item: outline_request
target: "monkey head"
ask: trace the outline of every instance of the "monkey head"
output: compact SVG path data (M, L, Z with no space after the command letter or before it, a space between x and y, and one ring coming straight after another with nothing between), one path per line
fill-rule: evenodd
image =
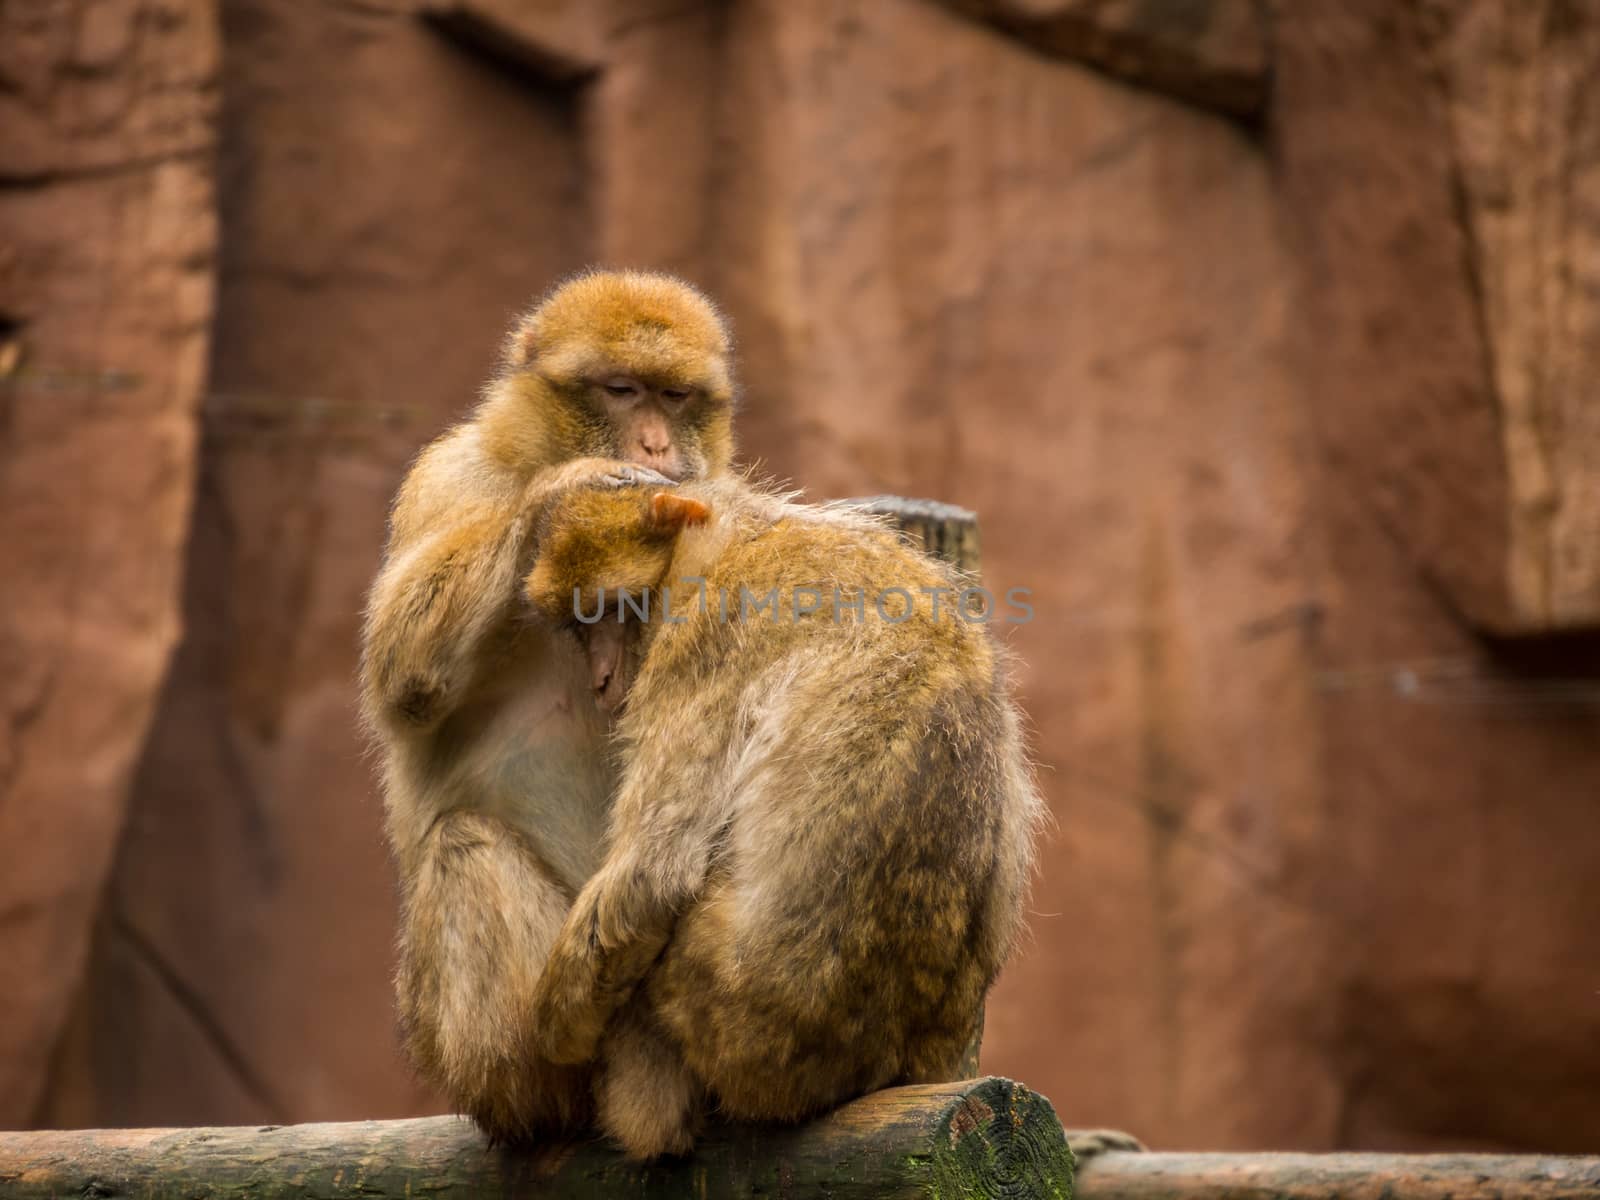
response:
M725 322L710 301L690 285L666 274L635 271L596 271L575 277L557 288L523 318L508 337L496 390L506 393L508 444L494 448L540 465L581 457L620 459L645 466L677 481L726 473L732 456L731 418L735 389L731 365L731 340Z
M660 589L671 567L678 536L687 527L706 524L712 514L708 504L681 494L637 488L614 489L582 488L558 498L541 518L538 558L523 587L528 598L549 623L574 629L584 647L597 705L612 714L624 703L643 651L641 612L659 617Z

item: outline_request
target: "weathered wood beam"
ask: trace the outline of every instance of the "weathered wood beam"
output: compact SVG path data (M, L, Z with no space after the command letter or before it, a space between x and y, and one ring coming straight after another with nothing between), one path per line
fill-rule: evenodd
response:
M163 1130L0 1133L0 1196L8 1200L66 1196L105 1198L207 1197L213 1200L330 1200L449 1195L484 1197L538 1196L543 1200L621 1195L710 1199L754 1196L855 1198L996 1196L1071 1200L1072 1156L1049 1101L1010 1080L990 1078L963 1083L891 1089L874 1094L803 1126L784 1129L725 1127L709 1131L691 1157L647 1165L629 1162L598 1141L533 1149L488 1148L474 1126L450 1117L340 1124Z
M1600 1158L1527 1155L1336 1153L1143 1153L1109 1152L1083 1161L1074 1189L1079 1200L1580 1200L1591 1200L1600 1193Z

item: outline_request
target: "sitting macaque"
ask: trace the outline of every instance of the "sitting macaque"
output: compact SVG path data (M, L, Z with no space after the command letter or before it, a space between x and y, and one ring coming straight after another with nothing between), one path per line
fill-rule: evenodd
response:
M531 526L552 495L573 486L675 481L724 474L730 469L735 388L729 331L709 299L680 280L647 271L595 271L572 277L519 320L506 342L504 360L475 412L422 451L397 495L383 564L371 591L363 635L363 712L382 766L386 832L398 869L401 901L397 1000L407 1048L420 1074L496 1141L519 1141L590 1129L592 1092L587 1068L552 1065L530 1048L529 1025L537 976L574 896L598 864L614 782L605 750L608 723L592 704L582 656L568 635L530 618L520 587L536 556Z
M546 620L575 629L587 650L598 700L616 712L621 775L601 866L577 895L536 987L531 1031L537 1052L557 1063L596 1061L600 1126L635 1158L688 1151L703 1113L734 1120L795 1121L885 1085L954 1079L986 993L1015 939L1040 809L1002 656L984 624L956 603L961 578L872 519L841 508L800 506L736 480L719 478L674 488L575 489L555 497L537 520L539 553L524 587Z

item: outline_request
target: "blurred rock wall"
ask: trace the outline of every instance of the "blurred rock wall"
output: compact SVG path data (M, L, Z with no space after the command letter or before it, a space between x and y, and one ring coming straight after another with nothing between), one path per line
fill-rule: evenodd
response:
M329 0L19 0L0 9L0 664L0 1126L279 1121L399 1115L436 1109L399 1061L388 988L395 899L371 772L353 725L357 617L392 492L415 449L471 404L511 314L563 273L590 262L668 267L722 299L741 341L743 456L823 497L882 492L934 496L979 510L990 586L1032 588L1035 621L1009 629L1056 825L1044 848L1028 944L991 998L984 1066L1044 1090L1069 1123L1125 1125L1158 1146L1594 1148L1600 1132L1600 974L1590 929L1600 908L1600 417L1592 393L1600 314L1600 12L1568 0L1349 0L1336 6L1223 0L607 0Z

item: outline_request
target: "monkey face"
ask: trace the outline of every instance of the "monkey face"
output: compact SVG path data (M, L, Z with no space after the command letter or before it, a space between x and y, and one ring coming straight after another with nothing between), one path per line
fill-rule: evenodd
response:
M508 431L502 457L550 464L575 457L610 457L632 462L679 481L726 473L732 458L731 418L735 391L728 329L710 301L684 282L655 272L591 272L564 283L521 321L507 342L503 382L523 402L512 426L525 421L527 429Z
M675 481L702 476L707 468L692 410L707 403L700 390L677 380L653 383L621 371L610 373L590 385L594 406L604 414L611 432L615 457L647 467Z

